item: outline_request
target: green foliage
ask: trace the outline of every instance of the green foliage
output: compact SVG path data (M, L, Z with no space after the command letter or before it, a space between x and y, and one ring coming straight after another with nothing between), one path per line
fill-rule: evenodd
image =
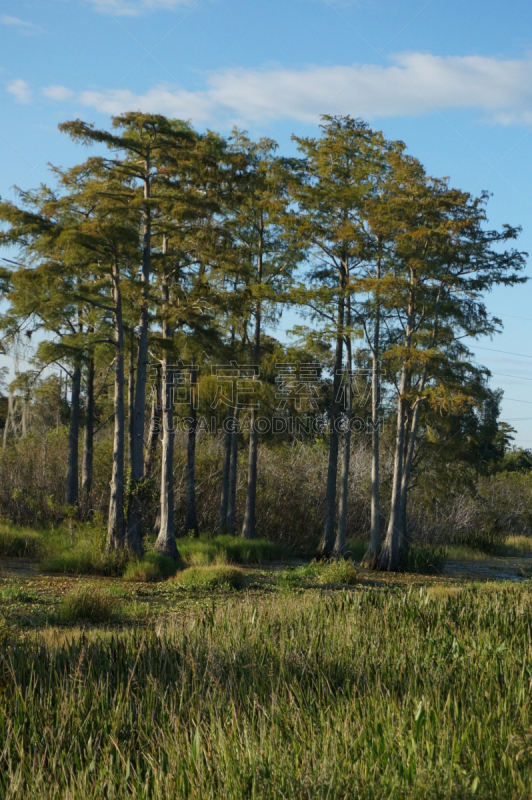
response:
M125 569L124 576L124 581L154 582L164 580L174 576L181 565L170 557L152 551L146 553L142 559L134 559L130 560Z
M63 598L59 611L59 619L64 622L75 623L85 623L99 624L113 622L117 616L116 601L109 594L99 591L94 587L82 587L68 594Z
M529 473L532 469L532 452L530 449L514 448L504 454L504 455L497 465L497 470L501 472L512 472Z
M237 567L225 565L211 565L209 566L201 566L191 567L179 573L173 580L174 585L182 587L204 589L211 589L230 588L238 590L244 588L246 584L245 575L243 571Z

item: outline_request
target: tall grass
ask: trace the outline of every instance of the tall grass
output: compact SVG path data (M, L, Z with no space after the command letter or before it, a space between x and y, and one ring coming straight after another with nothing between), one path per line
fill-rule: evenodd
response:
M256 564L286 558L289 554L287 550L279 545L264 539L245 540L240 537L226 535L204 536L197 539L188 538L178 540L179 553L185 562L191 566L202 566L215 563Z
M60 526L43 531L41 535L43 544L43 554L40 559L40 566L44 571L49 572L78 575L88 575L119 576L123 574L127 560L126 554L105 553L106 533L104 527L84 524L74 528L71 533L65 526Z
M123 576L125 580L131 581L154 582L166 579L174 576L178 569L182 564L169 557L153 551L149 551L140 559L132 559L127 565Z
M402 559L401 569L405 572L409 572L421 574L438 574L442 572L448 555L446 548L439 546L437 547L425 544L423 545L412 544ZM347 554L356 561L361 561L363 558L369 545L369 540L359 538L347 541Z
M172 583L177 586L188 588L213 589L224 588L243 589L246 584L244 571L237 567L224 565L210 565L206 566L201 566L191 567L179 573Z
M116 618L117 602L111 595L98 590L93 587L81 587L64 596L59 609L59 618L62 622L85 623L107 623L112 621Z
M239 800L243 798L361 799L400 798L528 798L532 777L531 719L532 641L529 632L532 596L527 586L494 591L466 590L442 598L421 592L347 592L333 597L315 594L274 596L263 600L230 598L219 607L193 611L165 629L88 635L56 643L43 638L14 642L6 652L0 677L4 689L0 705L0 797L18 799L131 797Z
M32 529L13 525L9 523L0 521L0 557L21 557L31 559L39 557L43 551L43 541L42 537L39 533Z

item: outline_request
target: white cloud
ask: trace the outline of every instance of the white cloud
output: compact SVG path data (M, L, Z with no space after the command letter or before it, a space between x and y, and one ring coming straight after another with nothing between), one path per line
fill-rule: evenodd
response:
M21 79L15 79L7 85L7 91L13 95L18 103L27 104L31 102L32 98L31 90L28 83Z
M20 18L7 15L2 15L0 18L0 24L17 28L20 33L28 34L42 32L42 28L34 24L21 19Z
M511 111L518 118L532 109L532 59L507 61L483 57L441 57L418 53L406 53L394 57L392 65L310 67L305 70L231 71L211 76L209 95L218 106L224 106L249 119L289 118L307 122L320 113L343 113L368 119L385 116L414 116L438 110L474 108L493 113Z
M323 113L348 114L370 120L377 117L421 115L438 111L474 109L484 112L492 122L503 124L525 124L532 119L532 58L508 60L477 56L443 57L419 53L406 53L395 56L391 65L310 66L299 70L276 68L261 70L234 69L208 74L204 90L193 92L162 84L142 94L121 90L80 92L77 101L109 114L135 109L191 119L199 123L223 119L228 122L259 121L284 119L308 122ZM56 99L66 99L64 87L50 87L57 91L54 98L48 89L47 96Z
M155 10L173 10L179 6L190 4L193 0L88 0L97 12L118 16L138 16L144 13Z
M207 94L201 92L197 93L189 92L181 89L173 90L164 86L158 86L141 95L137 94L129 90L114 90L109 92L85 91L80 93L78 100L85 106L96 107L99 111L111 114L117 114L132 110L140 110L147 113L159 113L179 118L192 119L196 122L208 122L212 117L213 103Z
M51 86L42 88L41 91L42 94L49 99L56 101L64 101L69 99L74 96L74 92L66 87L58 85L51 85Z

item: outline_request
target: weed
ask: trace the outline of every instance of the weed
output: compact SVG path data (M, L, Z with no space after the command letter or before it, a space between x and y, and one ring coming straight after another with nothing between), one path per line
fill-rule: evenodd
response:
M35 596L24 589L23 587L13 582L0 588L0 602L9 603L24 602L35 602Z

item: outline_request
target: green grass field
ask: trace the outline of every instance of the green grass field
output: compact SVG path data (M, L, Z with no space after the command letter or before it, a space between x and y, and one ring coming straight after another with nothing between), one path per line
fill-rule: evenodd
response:
M529 798L532 794L532 584L450 580L438 575L384 575L360 571L349 562L237 566L216 555L205 564L186 564L164 580L45 574L36 570L0 578L0 798L189 798L193 799L288 798Z

